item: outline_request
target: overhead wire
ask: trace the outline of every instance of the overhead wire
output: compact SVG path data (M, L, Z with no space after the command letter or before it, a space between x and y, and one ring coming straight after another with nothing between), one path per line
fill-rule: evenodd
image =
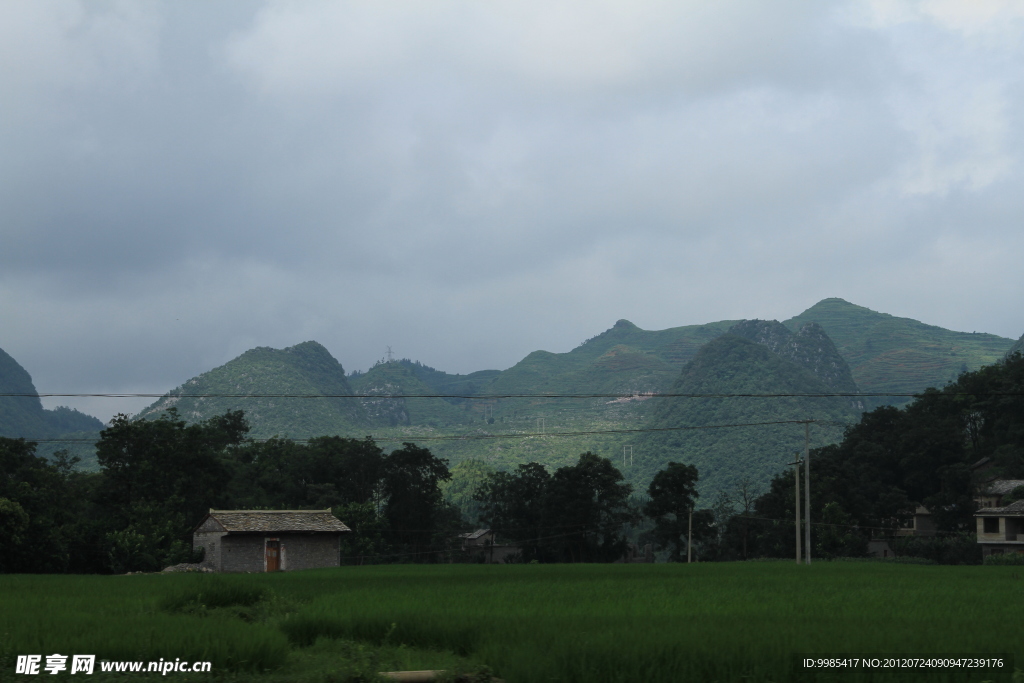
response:
M838 426L850 426L854 424L829 420L778 420L774 421L693 426L594 430L563 432L525 432L494 434L490 433L478 434L423 436L408 434L394 437L367 435L359 437L341 437L345 438L370 438L376 441L386 442L417 441L465 441L517 438L584 436L594 435L686 431L795 424L811 423ZM36 439L24 438L35 443L93 443L96 439L76 438L46 438ZM295 443L308 443L322 437L295 439L281 437ZM247 439L251 442L266 443L278 437Z
M814 392L798 393L677 393L673 392L631 393L517 393L495 394L349 394L241 393L93 393L58 393L0 392L0 397L49 398L221 398L291 398L308 399L327 398L386 399L429 398L477 400L518 399L621 399L644 400L655 398L696 398L700 399L717 398L829 398L833 397L850 398L913 398L922 396L921 392L912 393L896 392ZM942 395L971 396L1024 396L1024 392L994 392L942 391Z

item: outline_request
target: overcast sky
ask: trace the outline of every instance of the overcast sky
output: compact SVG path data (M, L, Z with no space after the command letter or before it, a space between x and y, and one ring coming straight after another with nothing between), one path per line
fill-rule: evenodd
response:
M312 339L323 343L347 370L366 369L387 351L451 372L508 367L533 350L567 351L625 317L646 330L738 318L786 319L828 296L954 329L1019 337L1024 330L1024 148L1024 3L983 0L916 2L733 1L581 2L100 2L4 0L0 28L0 346L27 368L41 392L163 392L256 346L282 347ZM60 399L104 419L141 402Z

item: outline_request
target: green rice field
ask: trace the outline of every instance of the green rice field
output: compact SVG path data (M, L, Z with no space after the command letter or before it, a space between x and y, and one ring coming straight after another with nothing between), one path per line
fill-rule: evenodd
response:
M804 568L783 561L715 564L595 565L401 565L356 567L261 575L0 576L0 680L60 679L62 675L14 675L16 654L93 654L109 660L210 660L213 673L169 674L172 680L323 681L369 680L373 670L444 669L469 673L489 670L507 682L810 681L1009 681L1024 652L1019 628L1024 600L1024 568L1009 566L929 566L866 562L823 562ZM797 664L801 657L879 657L991 655L1010 656L1002 669L804 669ZM164 678L153 674L106 674L116 680ZM104 680L104 674L66 676L70 680Z

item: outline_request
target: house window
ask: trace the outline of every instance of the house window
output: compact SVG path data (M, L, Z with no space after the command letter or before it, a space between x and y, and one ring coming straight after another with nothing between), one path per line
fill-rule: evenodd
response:
M991 517L985 517L983 530L985 534L999 533L999 518Z

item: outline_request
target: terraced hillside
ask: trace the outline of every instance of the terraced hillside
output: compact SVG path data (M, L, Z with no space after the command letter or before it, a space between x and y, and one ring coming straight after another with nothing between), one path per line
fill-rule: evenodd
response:
M976 369L999 360L1013 344L1013 340L990 334L958 332L922 323L913 319L897 317L852 304L837 297L822 301L783 323L794 331L807 322L815 322L822 326L850 366L854 378L862 391L901 394L920 392L929 387L940 387L953 380L962 372ZM905 403L909 398L894 397L892 403Z

